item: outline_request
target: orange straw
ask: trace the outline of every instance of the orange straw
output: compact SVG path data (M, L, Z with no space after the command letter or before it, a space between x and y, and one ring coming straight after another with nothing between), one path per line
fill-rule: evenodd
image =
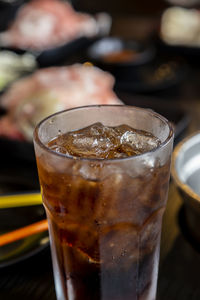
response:
M22 239L31 235L35 234L48 230L48 224L46 219L41 221L40 221L24 227L18 229L2 235L0 235L0 246L2 246L15 241Z

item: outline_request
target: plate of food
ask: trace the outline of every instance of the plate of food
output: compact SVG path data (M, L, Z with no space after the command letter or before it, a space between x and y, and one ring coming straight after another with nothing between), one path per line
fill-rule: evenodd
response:
M0 119L0 151L2 155L8 156L8 153L22 159L28 159L35 160L32 142L32 136L34 128L38 122L47 116L58 111L78 106L97 104L121 104L121 102L113 91L114 82L114 78L111 74L89 64L85 64L77 64L60 67L50 67L37 70L32 74L21 79L13 83L0 98L0 107L5 110ZM12 149L18 149L15 151Z
M59 63L69 55L74 53L77 50L84 47L99 36L106 34L109 32L111 24L111 19L109 15L104 13L100 13L95 16L88 14L75 11L70 3L66 1L56 0L31 0L20 7L17 12L14 19L6 30L0 33L0 47L11 49L19 53L27 51L35 55L40 66L47 66Z
M175 7L170 7L165 10L162 15L161 19L159 32L158 37L158 44L161 48L165 49L169 52L177 53L179 55L186 56L191 60L195 60L200 54L200 35L199 31L200 23L200 13L199 9L195 8L191 8L181 7L173 6Z
M6 87L10 84L15 80L28 74L34 71L37 67L37 63L35 57L31 54L30 53L18 54L11 51L5 50L0 50L0 93L4 91Z

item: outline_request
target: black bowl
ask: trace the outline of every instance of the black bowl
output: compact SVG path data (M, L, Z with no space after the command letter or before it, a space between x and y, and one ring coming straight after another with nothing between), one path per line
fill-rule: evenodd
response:
M187 76L188 72L188 67L186 61L180 57L165 55L164 53L149 63L141 66L136 69L130 69L127 71L122 70L115 74L116 82L116 89L130 92L139 93L151 93L158 92L180 86L180 85Z
M129 67L138 66L145 64L152 60L155 56L155 48L151 45L145 45L133 40L124 40L120 38L116 37L105 37L95 42L89 49L87 53L89 60L107 69L118 68L125 68Z
M0 187L0 194L12 194L35 192L39 192L39 185L36 177L36 173L30 170L30 165L26 163L18 162L11 158L5 157L1 162ZM49 245L48 232L46 232L34 235L1 247L0 248L0 269L22 261L42 251ZM35 206L0 209L0 232L1 234L12 231L18 228L29 225L38 221L45 219L46 217L45 211L42 205L35 205Z
M0 247L0 269L20 262L33 256L44 250L49 244L48 231L42 233L36 234L20 240ZM46 218L44 209L42 205L33 206L16 208L0 209L0 232L1 234L15 230L15 229L23 227L44 219Z
M86 37L81 37L74 40L54 48L49 49L36 53L34 53L36 57L39 67L46 67L60 64L76 54L81 50L82 51L83 51L88 47L95 41L96 41L97 37L90 38Z
M3 50L13 51L13 52L18 54L21 55L25 53L29 53L33 55L35 58L39 68L40 66L41 68L46 67L58 65L64 63L73 56L75 55L81 50L83 51L88 47L95 41L96 41L97 37L89 38L85 37L81 37L71 41L63 44L53 48L45 49L47 50L38 51L29 49L25 49L10 47L4 47L0 45L0 49Z
M200 64L200 46L178 45L180 44L175 45L167 44L162 38L158 36L159 37L154 38L156 44L159 51L162 51L163 53L167 53L171 55L178 55L184 58L189 62L193 64L198 65Z

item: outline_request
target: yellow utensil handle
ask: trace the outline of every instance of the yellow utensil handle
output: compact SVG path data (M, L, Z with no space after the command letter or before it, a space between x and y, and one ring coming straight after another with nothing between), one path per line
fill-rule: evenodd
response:
M42 203L42 197L40 193L28 193L26 194L22 194L8 195L4 195L0 196L0 209L16 207L30 206L35 205L41 205Z

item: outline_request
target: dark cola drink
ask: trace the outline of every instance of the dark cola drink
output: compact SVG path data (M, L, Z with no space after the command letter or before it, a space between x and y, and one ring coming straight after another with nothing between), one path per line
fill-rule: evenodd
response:
M35 131L35 147L41 190L49 224L49 229L57 300L156 300L156 292L162 218L166 203L169 180L170 160L173 136L168 122L152 112L133 108L111 108L112 115L121 112L120 119L125 120L130 117L141 130L125 125L125 121L119 125L111 126L107 108L82 108L61 113L46 120ZM76 122L85 123L88 118L97 119L102 117L105 113L109 127L99 122L73 129ZM141 124L145 124L150 119L150 123L142 128ZM136 111L134 117L130 114L131 110ZM94 110L99 110L96 118ZM76 114L69 118L72 113Z

